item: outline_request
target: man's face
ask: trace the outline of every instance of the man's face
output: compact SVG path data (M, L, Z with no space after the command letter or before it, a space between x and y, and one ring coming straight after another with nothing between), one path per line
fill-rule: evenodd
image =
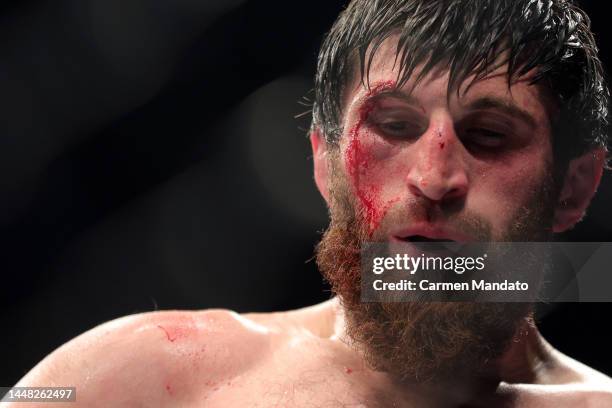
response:
M342 135L337 146L328 146L329 202L332 217L331 224L318 248L317 259L320 268L340 298L347 313L347 330L350 337L362 345L366 356L374 367L394 372L403 378L428 379L458 374L460 369L478 371L484 364L500 355L530 311L530 304L434 303L360 303L360 249L365 241L396 242L427 238L461 241L537 241L550 239L556 194L552 179L553 157L548 111L539 89L524 78L509 88L504 68L475 83L465 94L447 93L449 72L429 73L409 92L415 81L411 79L399 90L395 84L397 73L393 66L395 46L388 42L378 51L371 68L369 90L356 80L346 89Z
M376 240L402 240L415 235L464 241L478 240L487 241L513 237L516 229L524 229L516 223L522 221L534 198L540 199L543 186L549 187L553 161L549 115L539 88L528 84L528 76L509 88L503 67L488 78L477 82L461 98L454 92L447 94L448 71L436 76L430 72L409 94L413 79L400 89L394 87L397 71L393 69L394 47L386 46L377 53L370 74L370 90L356 80L347 90L342 136L340 140L336 166L343 179L336 182L349 184L360 216L364 222L369 236ZM537 225L540 233L551 229L551 224Z

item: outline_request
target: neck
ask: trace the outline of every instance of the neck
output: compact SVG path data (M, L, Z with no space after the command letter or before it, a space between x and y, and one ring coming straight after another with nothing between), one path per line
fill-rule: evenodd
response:
M539 332L531 316L519 327L507 350L494 364L494 372L499 376L500 380L509 383L538 383L541 370L544 366L545 362L549 359L549 347Z

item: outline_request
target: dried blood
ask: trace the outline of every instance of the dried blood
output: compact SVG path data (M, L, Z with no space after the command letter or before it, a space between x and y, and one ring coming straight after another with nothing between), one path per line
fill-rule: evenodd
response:
M373 101L368 101L360 108L358 121L349 133L349 141L345 155L348 172L353 182L356 194L361 205L364 218L369 228L370 236L378 226L391 205L398 201L399 197L391 200L384 204L380 203L380 184L363 185L360 179L367 171L372 161L372 154L366 150L359 138L361 129L371 113L374 107ZM379 84L373 88L369 90L366 96L370 97L395 86L394 81L388 81Z

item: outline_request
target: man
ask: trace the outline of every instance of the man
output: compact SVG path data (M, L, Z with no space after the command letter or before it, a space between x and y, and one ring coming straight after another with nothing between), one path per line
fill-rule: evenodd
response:
M222 309L197 312L156 312L122 318L93 329L56 350L22 379L18 386L76 386L78 401L67 406L105 406L307 407L316 406L391 407L612 407L612 380L553 349L536 330L531 305L524 303L459 303L445 302L369 303L360 301L360 250L366 242L399 243L446 240L459 241L543 241L574 226L581 219L599 183L605 163L608 93L586 14L565 0L488 0L474 1L412 0L354 0L339 17L324 42L319 58L311 139L316 184L330 209L331 223L317 249L317 263L338 296L327 302L300 310L276 313L239 315Z

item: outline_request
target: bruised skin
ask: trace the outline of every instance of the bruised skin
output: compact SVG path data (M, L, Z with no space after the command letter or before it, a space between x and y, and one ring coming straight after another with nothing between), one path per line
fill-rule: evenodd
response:
M382 190L382 186L387 185L391 181L403 180L406 169L405 162L398 165L386 163L394 156L401 153L403 145L382 141L368 124L371 115L377 107L377 97L396 88L396 82L392 80L387 80L375 83L362 98L363 102L356 112L358 116L353 126L348 133L348 142L344 156L345 164L355 196L358 200L361 217L368 229L368 235L370 239L381 225L382 221L393 206L402 200L402 194L397 194L386 196ZM417 184L423 188L429 186L426 177L420 177ZM447 142L441 141L437 143L441 151L445 148ZM436 130L439 138L443 137L442 130ZM430 171L433 165L430 160L427 165ZM419 107L420 111L425 114L425 108Z
M359 110L359 118L349 133L349 142L345 154L346 167L351 180L355 195L358 198L362 215L368 228L370 238L392 205L400 200L400 196L385 200L381 195L381 186L383 182L380 176L369 177L371 167L375 166L373 154L370 150L371 146L364 141L366 131L364 125L374 108L375 103L371 98L385 91L393 89L396 85L394 81L384 81L369 90L366 95L367 100Z

